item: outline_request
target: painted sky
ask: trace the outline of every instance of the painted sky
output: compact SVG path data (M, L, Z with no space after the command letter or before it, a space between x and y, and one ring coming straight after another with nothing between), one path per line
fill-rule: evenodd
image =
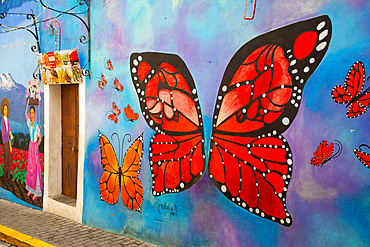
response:
M33 35L27 31L23 29L5 33L1 33L1 32L10 30L8 28L0 27L0 50L1 54L0 56L1 62L0 73L10 73L15 81L25 86L27 86L28 81L33 78L33 74L37 67L38 62L36 53L32 52L31 47L37 43ZM33 13L38 17L38 6L36 1L9 1L5 0L0 5L0 12L5 13ZM27 25L32 23L32 20L27 19L25 15L7 15L5 19L0 20L0 23L8 27L18 27ZM30 28L31 31L35 32L34 28ZM2 47L3 45L7 45L6 47Z
M370 41L368 17L370 5L367 1L258 1L255 18L251 21L244 20L245 1L225 1L145 0L133 1L103 0L92 2L92 81L87 83L86 94L88 125L86 130L87 146L87 156L85 166L85 197L84 220L86 224L121 233L126 233L164 245L219 246L241 245L258 246L365 246L369 240L370 218L368 212L370 204L370 170L362 165L353 154L353 149L364 143L370 144L369 123L369 112L355 119L347 119L345 105L336 104L331 97L331 89L336 85L342 85L349 69L355 61L360 60L365 64L365 68L370 68L370 59L368 49ZM190 189L177 195L168 195L154 198L151 194L151 178L148 161L148 149L149 141L154 132L148 127L141 114L136 94L132 85L129 68L129 55L134 52L156 51L177 54L184 60L194 79L203 113L206 143L209 143L213 110L219 85L227 64L238 49L252 38L281 26L325 14L332 20L333 33L328 52L307 83L303 93L303 100L296 118L290 127L283 135L288 141L293 153L293 173L287 196L288 208L293 218L293 226L286 228L257 217L232 204L217 190L206 175ZM100 201L98 185L102 172L98 142L98 129L108 136L115 132L122 136L130 132L133 140L144 131L144 154L140 178L144 187L143 214L129 212L121 201L112 206ZM342 155L320 167L311 166L310 161L319 143L324 139L330 141L339 140L343 146ZM137 122L126 122L122 112L116 125L106 118L113 101L122 109L128 104L141 115ZM179 212L177 216L158 214L158 206L165 203L176 205ZM109 82L103 92L96 85L102 72L107 77ZM125 88L122 93L111 88L111 82L116 76ZM104 68L104 62L109 57L115 67L111 72ZM127 143L121 153L129 148Z

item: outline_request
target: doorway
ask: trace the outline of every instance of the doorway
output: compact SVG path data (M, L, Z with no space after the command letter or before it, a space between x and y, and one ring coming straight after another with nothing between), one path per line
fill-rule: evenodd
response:
M69 85L61 85L61 112L62 134L62 194L75 199L77 198L77 178L78 156L78 147L79 125L79 103L78 84L71 84Z

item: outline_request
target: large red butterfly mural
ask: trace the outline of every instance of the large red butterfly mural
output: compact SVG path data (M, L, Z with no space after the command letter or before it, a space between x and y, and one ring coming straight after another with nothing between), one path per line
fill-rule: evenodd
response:
M332 28L330 19L325 15L290 25L264 34L250 41L239 49L228 64L220 85L213 116L211 141L209 153L208 174L214 185L234 204L260 217L268 219L285 226L292 225L292 218L287 209L286 195L292 172L292 154L287 140L281 135L293 122L302 99L302 93L305 83L319 64L327 50L331 37ZM149 157L153 180L152 192L154 196L181 192L191 187L204 175L206 167L203 121L197 92L193 78L184 61L178 55L152 52L132 54L130 60L132 80L138 96L143 117L151 128L156 131L150 142Z
M370 87L361 93L365 83L365 69L364 64L360 61L356 61L351 67L347 74L346 79L345 77L344 87L340 85L335 86L332 91L332 97L335 102L343 104L346 104L346 107L349 107L346 114L348 118L352 118L357 117L365 113L367 109L370 105Z
M359 149L354 149L354 152L356 156L362 164L366 166L368 168L370 168L370 155L369 153L362 150L362 147L368 147L366 148L370 150L370 147L368 145L364 144L363 144L359 146Z

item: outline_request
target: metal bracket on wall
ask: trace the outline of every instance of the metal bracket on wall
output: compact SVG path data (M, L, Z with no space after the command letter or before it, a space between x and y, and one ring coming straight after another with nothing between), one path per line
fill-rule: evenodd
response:
M26 30L30 33L32 34L36 41L36 45L32 45L31 47L31 51L34 52L40 53L41 52L40 48L40 44L37 27L35 14L34 14L32 9L31 8L30 13L0 13L0 19L4 19L9 16L13 17L17 16L17 17L21 16L25 16L26 18L30 20L32 19L32 24L30 25L18 27L6 27L10 30L4 32L0 32L0 34L2 33L6 33L11 31L20 30ZM37 73L39 67L37 63L37 66L33 74L34 79L41 79L40 73ZM0 24L0 26L5 26L1 24Z
M59 17L60 15L67 14L73 16L78 19L83 23L86 28L88 37L84 36L86 35L81 35L78 41L82 44L87 44L88 46L88 51L86 64L82 67L82 74L89 77L90 80L91 78L91 72L90 59L91 53L90 32L90 10L89 6L91 0L78 0L78 4L74 7L72 9L81 5L85 5L86 3L86 9L85 11L76 13L76 12L63 11L57 10L48 6L44 4L42 0L39 0L39 1L43 7L55 12L59 13L61 14L57 16ZM80 15L84 14L87 13L87 22L86 24L85 20L80 17Z

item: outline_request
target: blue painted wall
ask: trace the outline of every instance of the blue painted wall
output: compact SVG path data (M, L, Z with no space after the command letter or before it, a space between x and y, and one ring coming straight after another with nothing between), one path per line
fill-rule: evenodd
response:
M86 86L86 107L87 116L83 222L88 225L123 234L127 233L141 239L165 246L259 246L302 246L351 245L364 246L369 240L368 230L370 229L368 211L370 200L369 170L356 159L353 150L363 143L369 143L368 113L355 119L347 119L345 106L336 104L331 97L331 89L336 85L343 83L348 70L355 61L360 60L368 67L370 60L367 50L370 42L368 18L370 7L368 1L258 1L254 21L243 20L246 1L178 1L174 0L150 1L122 1L108 0L91 2L92 58L92 79ZM208 177L204 176L198 183L188 190L179 194L153 197L151 193L152 182L148 157L149 140L154 133L143 119L137 97L131 82L129 58L130 53L152 51L178 54L185 62L194 78L202 110L205 129L206 149L210 139L212 113L219 85L225 69L234 53L244 44L253 38L275 28L323 14L330 16L333 27L332 40L326 55L307 83L303 93L303 100L296 118L284 135L288 141L293 153L293 173L287 196L287 206L293 218L293 226L286 228L255 216L229 202L213 185ZM99 200L99 179L103 172L98 141L98 129L108 137L115 132L122 136L129 133L134 139L144 131L144 153L141 172L139 176L144 188L144 199L141 213L128 211L120 199L116 205L111 205ZM329 141L340 140L343 146L342 155L320 167L314 167L309 163L319 143L325 139ZM112 100L122 110L128 104L141 115L137 122L126 122L121 113L116 124L107 119L106 112L110 110ZM102 91L97 86L97 79L103 72L110 82L116 76L126 89L120 93L108 86ZM177 215L173 216L167 211L158 209L165 204L176 205ZM113 62L114 70L109 71L104 68L104 62L108 57ZM117 141L112 141L117 153ZM127 143L122 153L129 147Z

